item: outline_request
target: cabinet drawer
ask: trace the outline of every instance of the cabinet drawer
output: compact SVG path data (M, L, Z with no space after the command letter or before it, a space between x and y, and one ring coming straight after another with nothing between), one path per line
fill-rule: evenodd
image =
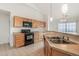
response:
M24 41L16 41L16 44L24 44Z
M19 38L21 39L16 38L15 42L20 41L24 41L24 38Z
M17 34L19 35L15 35L15 37L24 37L24 34Z
M18 42L24 42L24 40L16 40L15 42L17 43Z
M18 40L24 40L24 37L15 37L17 41Z
M16 47L20 47L24 45L24 39L25 41L24 34L22 33L14 33L14 46Z
M16 43L15 41L16 45L24 45L24 41L16 41Z
M17 42L16 47L19 47L24 46L24 43L18 43Z
M24 35L16 35L15 38L16 40L20 40L24 39Z

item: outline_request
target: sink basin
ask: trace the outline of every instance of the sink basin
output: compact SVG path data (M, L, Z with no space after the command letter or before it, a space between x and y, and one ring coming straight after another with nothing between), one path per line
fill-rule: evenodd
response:
M63 39L63 40L59 37L48 37L46 38L50 39L51 42L57 44L78 44L69 40Z
M46 37L49 39L62 39L59 37Z
M77 44L69 40L67 41L68 40L64 40L54 39L50 39L51 42L57 44Z

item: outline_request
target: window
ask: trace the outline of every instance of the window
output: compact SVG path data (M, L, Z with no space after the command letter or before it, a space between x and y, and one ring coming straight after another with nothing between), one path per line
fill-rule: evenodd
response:
M61 32L76 32L76 23L74 22L70 23L59 23L58 26L58 31Z
M65 32L65 23L62 23L58 24L58 31L63 32Z

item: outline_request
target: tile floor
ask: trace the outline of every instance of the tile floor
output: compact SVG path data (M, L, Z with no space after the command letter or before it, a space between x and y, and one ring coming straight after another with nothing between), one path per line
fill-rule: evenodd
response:
M17 48L13 48L9 47L9 45L8 44L0 45L0 56L44 56L43 46L44 48L43 42L39 42L34 44L33 44L23 47Z

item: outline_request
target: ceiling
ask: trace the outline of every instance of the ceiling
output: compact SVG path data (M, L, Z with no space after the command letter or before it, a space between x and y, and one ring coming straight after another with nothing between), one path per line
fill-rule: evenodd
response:
M35 7L39 9L41 12L42 13L48 17L49 15L50 17L50 3L32 3ZM52 3L52 16L55 18L60 18L62 16L61 5L62 7L63 3ZM79 3L69 3L68 6L68 15L70 15L75 16L73 15L78 16L79 16Z
M50 3L31 3L34 5L44 14L47 15L51 12L49 12L50 10Z

